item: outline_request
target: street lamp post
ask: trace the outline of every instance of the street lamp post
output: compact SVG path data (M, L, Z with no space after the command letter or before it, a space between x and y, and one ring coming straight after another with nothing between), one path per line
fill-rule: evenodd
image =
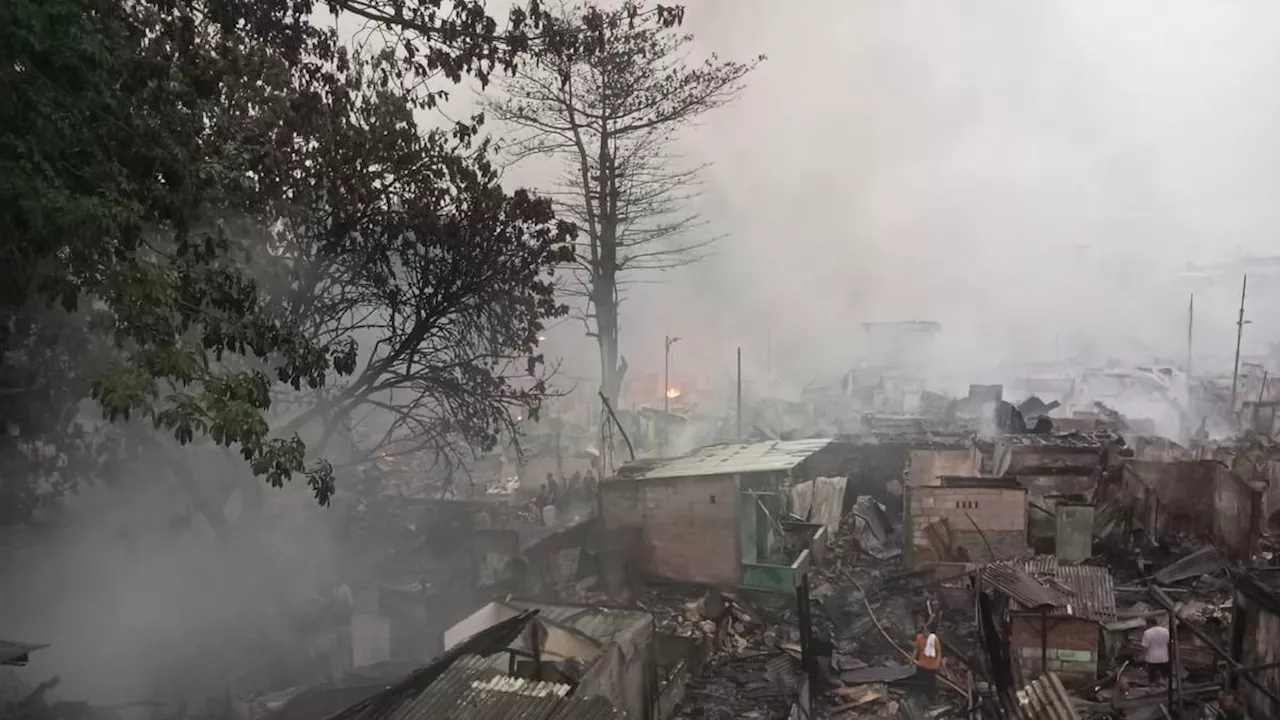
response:
M663 390L664 410L664 415L662 421L662 437L661 449L664 456L668 437L669 417L668 419L671 393L671 388L669 375L670 355L672 345L679 341L681 338L677 336L664 336L664 386Z

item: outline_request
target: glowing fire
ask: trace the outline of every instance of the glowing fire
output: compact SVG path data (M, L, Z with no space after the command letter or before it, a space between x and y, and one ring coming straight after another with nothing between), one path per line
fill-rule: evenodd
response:
M675 399L680 397L682 393L680 389L675 387L669 387L666 391L666 397L670 399Z

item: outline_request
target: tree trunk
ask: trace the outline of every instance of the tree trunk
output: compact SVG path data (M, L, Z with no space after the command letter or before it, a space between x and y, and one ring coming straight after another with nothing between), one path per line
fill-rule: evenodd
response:
M594 280L592 289L597 325L597 335L601 364L601 391L612 406L616 409L626 369L625 361L620 362L619 345L619 307L617 289L617 225L613 218L604 215L601 219L600 252L600 261Z
M612 407L616 407L623 379L623 369L619 364L618 339L618 304L611 298L609 300L596 302L597 335L601 366L601 391Z

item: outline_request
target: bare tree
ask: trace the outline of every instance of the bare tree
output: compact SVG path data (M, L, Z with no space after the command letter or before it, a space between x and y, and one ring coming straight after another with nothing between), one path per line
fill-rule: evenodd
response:
M627 364L619 355L619 311L624 275L669 269L700 259L716 237L697 232L702 224L690 201L698 195L699 164L686 162L671 150L674 140L703 114L731 102L742 92L744 79L765 57L742 63L721 60L713 54L697 65L689 61L691 35L678 30L684 9L659 5L653 8L629 0L618 8L603 9L590 5L563 8L558 20L561 37L572 41L547 44L503 81L504 96L486 101L486 110L516 130L507 148L518 159L552 155L565 163L559 187L547 193L557 201L561 215L574 219L585 232L578 237L576 289L585 300L582 312L588 335L597 338L601 364L601 391L612 403L619 396Z

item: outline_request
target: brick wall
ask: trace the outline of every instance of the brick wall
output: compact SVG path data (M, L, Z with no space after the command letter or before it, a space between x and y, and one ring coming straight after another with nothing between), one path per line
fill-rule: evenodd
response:
M1042 660L1047 656L1048 669L1060 675L1065 685L1086 685L1092 683L1097 677L1099 658L1099 627L1091 621L1077 618L1047 617L1047 653L1042 653L1041 617L1037 616L1014 614L1011 623L1011 647L1025 678L1036 678L1042 673Z
M907 522L913 533L910 561L913 566L932 558L932 550L924 530L939 519L945 519L950 529L953 544L963 547L972 561L979 562L1016 557L1027 552L1027 514L1026 491L1020 488L974 488L914 487L908 489ZM987 548L988 542L996 557L992 558Z
M602 494L602 514L606 528L615 529L631 526L640 527L642 547L640 561L643 574L662 579L720 585L736 585L739 579L737 485L732 475L634 481L612 481L605 484Z

